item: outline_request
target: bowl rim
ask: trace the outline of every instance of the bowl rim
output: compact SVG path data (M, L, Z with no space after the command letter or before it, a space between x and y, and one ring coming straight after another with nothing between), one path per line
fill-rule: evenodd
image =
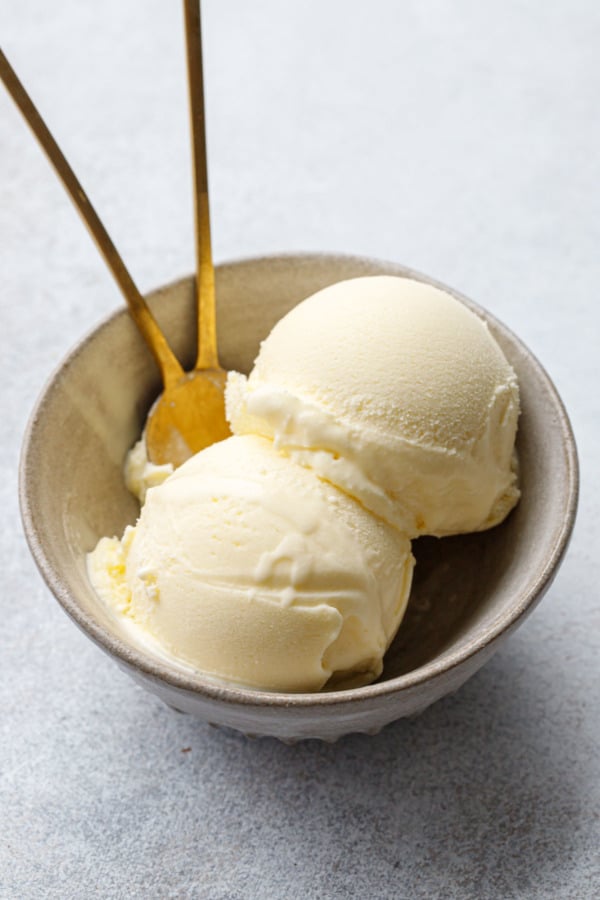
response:
M402 675L361 687L329 692L280 692L259 690L221 682L195 670L178 670L170 668L167 662L146 655L140 646L127 642L108 630L80 605L52 564L38 535L33 482L30 473L36 442L36 431L48 399L64 372L85 349L89 342L116 319L128 314L125 307L115 309L87 332L64 356L46 380L31 413L24 433L19 466L19 501L25 536L35 562L45 582L70 618L102 649L122 664L153 680L164 682L173 688L212 700L240 706L290 708L331 707L389 697L431 682L466 663L504 635L510 633L538 603L551 583L565 554L572 534L579 498L579 467L575 439L566 409L552 380L537 358L516 334L487 310L447 285L401 264L371 257L339 253L295 253L291 252L239 258L216 265L217 271L281 263L301 263L305 265L339 262L372 268L385 268L386 272L421 281L446 291L503 333L521 349L544 383L553 402L564 445L567 478L564 486L566 500L563 520L545 564L527 590L519 595L513 604L494 619L484 630L456 648L447 650L418 668ZM184 276L155 289L146 295L151 301L162 293L190 280L190 276Z

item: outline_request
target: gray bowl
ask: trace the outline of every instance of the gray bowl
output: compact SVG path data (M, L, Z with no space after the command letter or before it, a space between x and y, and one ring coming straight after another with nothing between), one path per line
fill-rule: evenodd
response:
M351 690L316 694L269 693L217 685L202 675L163 659L138 646L95 596L86 576L85 557L101 536L118 534L137 518L138 506L123 484L122 465L127 450L139 435L148 408L160 389L159 374L125 309L112 315L79 343L51 377L36 406L24 440L21 469L21 507L27 540L44 579L69 616L105 651L140 684L177 709L253 735L271 735L286 740L314 737L331 740L350 732L376 733L386 723L418 712L461 685L482 666L539 601L551 583L568 544L577 505L578 473L575 443L562 402L543 368L518 338L481 308L452 291L453 295L484 317L521 380L522 410L518 438L523 493L519 505L501 526L483 533L439 540L423 538L413 544L417 565L408 613L387 655L383 675L376 684ZM299 301L327 284L358 275L389 273L438 284L399 265L340 255L290 255L236 262L217 268L220 353L223 367L249 371L262 340L277 320ZM188 369L193 365L195 338L193 280L188 278L153 292L148 299L175 350Z

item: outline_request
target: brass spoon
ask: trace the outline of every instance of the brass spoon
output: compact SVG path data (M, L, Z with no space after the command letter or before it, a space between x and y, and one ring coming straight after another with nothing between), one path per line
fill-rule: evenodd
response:
M146 439L148 455L152 462L159 463L171 462L176 467L195 452L227 435L229 431L225 421L223 396L224 374L219 368L215 350L214 357L208 356L211 366L202 380L195 372L186 374L172 351L157 322L135 284L122 259L69 164L4 54L0 48L0 78L42 147L87 227L126 300L131 315L147 344L161 372L164 390L149 416L147 429L152 429L152 436ZM155 430L152 425L156 416L160 426ZM211 384L208 389L200 383L205 380ZM208 408L203 408L208 396ZM213 332L215 336L214 317L213 311Z
M214 267L212 258L209 209L200 10L199 0L184 0L184 4L193 161L196 253L197 269L196 285L198 324L198 354L195 369L173 384L165 384L165 390L152 409L146 426L145 439L149 459L156 464L171 463L177 466L195 452L231 434L225 417L224 390L227 372L219 365L217 346Z

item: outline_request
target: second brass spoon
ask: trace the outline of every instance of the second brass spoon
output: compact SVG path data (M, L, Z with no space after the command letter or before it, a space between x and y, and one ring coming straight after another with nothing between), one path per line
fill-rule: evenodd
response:
M152 409L146 427L145 436L148 459L155 464L172 463L176 466L194 453L213 443L225 438L231 433L225 417L224 396L226 373L219 364L217 348L214 268L212 259L209 208L200 12L199 0L184 0L193 161L197 275L196 280L198 327L198 354L195 370L165 384L165 390Z

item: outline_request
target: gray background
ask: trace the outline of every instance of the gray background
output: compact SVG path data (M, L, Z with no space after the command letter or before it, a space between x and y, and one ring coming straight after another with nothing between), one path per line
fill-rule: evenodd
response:
M0 91L0 289L2 592L0 603L0 894L3 898L172 897L590 898L599 896L598 613L599 426L600 142L600 6L591 0L475 1L208 0L204 13L211 187L215 259L294 250L344 251L400 261L449 283L486 306L518 333L544 362L570 410L582 461L582 493L578 523L568 557L545 601L499 654L459 692L413 720L394 723L377 737L351 736L332 746L311 742L292 747L218 731L168 709L136 687L68 621L43 585L28 554L17 517L16 468L25 420L47 375L74 341L122 301L73 210L8 98ZM0 23L1 43L52 126L143 289L153 288L194 268L181 9L177 2L3 0Z

